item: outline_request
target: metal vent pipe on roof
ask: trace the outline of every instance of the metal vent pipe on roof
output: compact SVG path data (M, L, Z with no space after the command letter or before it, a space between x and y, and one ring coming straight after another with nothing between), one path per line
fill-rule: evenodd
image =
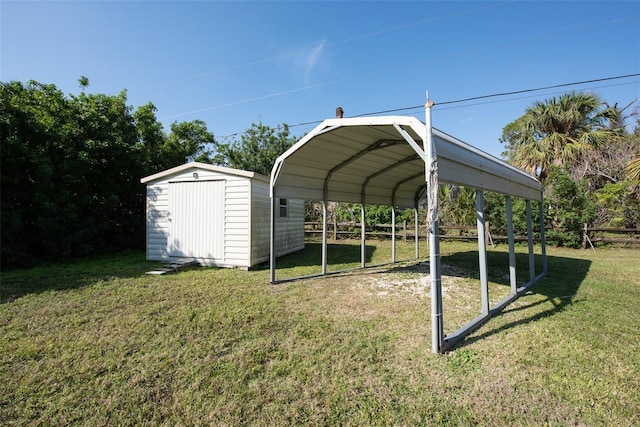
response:
M342 107L337 107L336 110L336 118L343 118L344 112Z

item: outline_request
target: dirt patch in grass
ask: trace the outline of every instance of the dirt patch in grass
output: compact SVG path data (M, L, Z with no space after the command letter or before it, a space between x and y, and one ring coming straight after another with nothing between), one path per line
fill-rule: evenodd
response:
M379 269L362 276L362 280L358 280L353 285L353 289L360 288L369 289L378 296L391 296L419 298L430 298L431 280L429 262L411 262L389 269ZM472 275L472 271L455 265L447 264L441 264L443 298L446 298L449 292L455 292L456 284L459 284Z

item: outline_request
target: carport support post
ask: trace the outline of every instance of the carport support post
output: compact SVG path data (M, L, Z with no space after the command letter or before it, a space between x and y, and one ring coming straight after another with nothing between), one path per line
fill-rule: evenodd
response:
M415 234L415 258L418 259L419 257L419 211L417 205L414 209Z
M476 190L476 202L477 224L478 241L479 261L481 292L481 312L484 316L489 314L489 298L488 285L487 260L486 225L484 215L484 209L483 192L480 190Z
M364 201L361 205L361 267L364 268L366 267L366 231L365 218L366 214Z
M517 293L516 260L515 255L515 244L513 224L513 220L512 201L511 196L506 196L506 205L507 227L507 232L509 251L509 270L510 280L511 294L514 295Z
M275 284L276 278L275 270L276 268L276 248L275 239L276 233L276 208L277 204L273 189L272 187L271 208L271 216L270 220L271 224L270 230L271 234L270 239L270 282Z
M432 349L432 353L439 353L444 343L444 332L442 306L442 297L440 263L438 212L438 201L437 160L432 138L431 109L434 103L428 99L427 93L427 102L425 106L425 123L424 150L427 153L425 167L425 177L428 187L427 191L429 203L429 211L431 215L428 215L427 219L429 226L430 273L431 279L431 303Z
M326 197L323 201L323 220L322 243L322 274L325 275L327 274L327 230L328 226L327 211L327 205L328 203Z
M526 199L526 210L527 224L528 244L529 266L530 282L534 282L536 277L535 270L535 263L533 241L532 214L531 207L531 201Z
M544 208L544 199L542 193L539 204L539 219L540 235L542 255L542 266L543 272L546 276L548 273L547 257L546 250L545 231Z
M395 204L393 204L391 208L392 222L392 262L395 263L396 261L396 217ZM406 237L406 233L405 231L405 235Z

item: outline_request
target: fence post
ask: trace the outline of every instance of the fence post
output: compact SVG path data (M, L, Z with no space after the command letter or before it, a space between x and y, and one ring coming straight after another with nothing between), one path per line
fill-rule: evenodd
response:
M404 242L406 245L407 239L407 221L405 220L403 222L403 226Z
M485 241L489 242L491 244L492 248L496 248L495 247L491 234L490 229L490 222L488 221L486 221L485 232Z

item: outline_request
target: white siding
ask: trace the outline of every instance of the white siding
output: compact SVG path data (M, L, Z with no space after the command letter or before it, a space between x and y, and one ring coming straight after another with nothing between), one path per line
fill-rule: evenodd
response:
M267 184L253 182L251 234L252 238L252 265L268 261L270 253L270 235L271 201L269 195L269 188ZM288 200L288 214L287 218L276 217L276 257L304 249L305 245L304 238L304 200Z
M288 199L288 218L281 218L277 217L276 222L276 255L279 256L304 249L305 245L304 240L304 216L305 212L303 200Z
M253 265L268 261L270 252L270 219L271 221L270 206L269 187L266 183L254 182L252 185L251 224L251 260Z
M166 259L168 255L166 251L169 231L168 210L168 182L147 185L147 259L158 261Z
M249 252L249 212L250 180L246 178L240 178L228 177L225 199L225 237L224 241L225 249L225 265L244 267L250 267Z
M195 257L202 265L249 268L257 264L268 261L270 246L270 204L268 179L262 176L248 172L199 164L190 164L193 166L182 166L142 179L147 185L147 260L167 261L173 256ZM304 249L304 202L300 200L289 200L289 218L277 218L277 256ZM180 189L179 193L174 194L174 189Z
M249 267L249 248L248 201L250 178L196 168L160 178L154 182L149 182L147 186L147 260L166 261L172 256L185 256L197 258L201 264L225 267ZM202 234L211 234L205 228L217 224L223 229L219 232L219 237L212 241L212 254L201 256L190 247L185 247L182 252L174 250L170 253L172 231L170 218L175 219L176 215L169 206L170 187L195 182L212 182L224 183L224 193L217 193L216 202L220 207L221 221L213 218L190 218L194 226L205 229ZM177 206L178 222L186 215L190 215L186 207L187 199L181 202L175 201L183 204ZM199 208L194 207L190 209L202 211L203 207ZM194 171L199 176L195 181ZM203 196L199 200L203 201L207 199Z

